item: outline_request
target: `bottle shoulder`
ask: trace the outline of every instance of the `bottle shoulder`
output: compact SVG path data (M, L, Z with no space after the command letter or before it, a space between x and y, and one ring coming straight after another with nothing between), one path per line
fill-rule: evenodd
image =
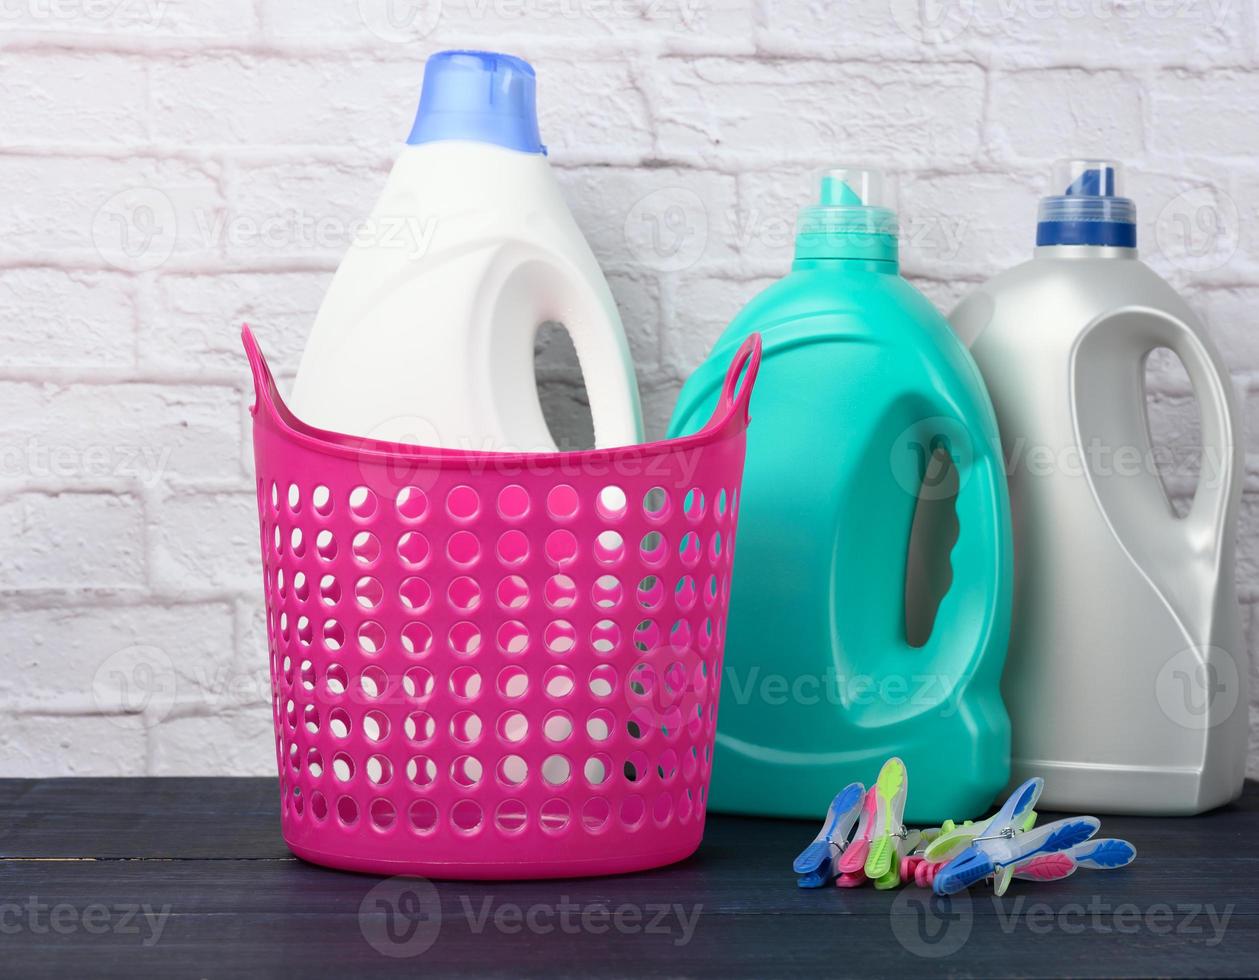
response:
M893 342L906 332L910 340L918 329L944 327L944 318L917 289L899 275L882 273L841 274L811 270L797 270L772 283L751 298L733 319L717 345L740 341L748 334L790 327L799 333L816 334L819 338L868 335L882 342Z
M433 247L456 247L461 241L499 235L518 240L547 242L562 250L578 239L585 244L554 173L544 157L482 143L452 141L404 147L395 161L372 213L371 221L382 226L390 222L420 225L430 236Z
M1070 342L1103 316L1126 309L1145 308L1163 313L1201 330L1200 322L1183 298L1155 271L1138 259L1094 258L1055 259L1040 256L999 274L964 298L949 318L967 344L974 344L987 334L1011 335L1044 344L1054 338Z
M792 384L802 376L816 384L819 370L835 385L871 384L889 399L915 391L943 392L967 405L983 406L984 396L979 373L969 353L931 302L902 276L883 273L844 274L796 271L765 288L748 302L714 344L712 351L684 385L683 399L703 398L716 388L733 353L750 333L761 332L766 366L758 390L778 383ZM797 367L789 369L783 358L791 358Z

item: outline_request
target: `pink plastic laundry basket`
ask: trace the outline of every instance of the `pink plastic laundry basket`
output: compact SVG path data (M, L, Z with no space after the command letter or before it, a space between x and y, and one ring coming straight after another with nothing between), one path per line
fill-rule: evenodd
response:
M295 854L310 861L351 870L458 878L515 878L594 875L646 869L680 860L697 849L704 827L750 396L760 357L760 337L749 338L731 364L712 419L699 433L681 439L613 450L529 455L441 450L350 437L313 428L296 419L283 403L249 328L242 333L255 381L254 446L284 840Z

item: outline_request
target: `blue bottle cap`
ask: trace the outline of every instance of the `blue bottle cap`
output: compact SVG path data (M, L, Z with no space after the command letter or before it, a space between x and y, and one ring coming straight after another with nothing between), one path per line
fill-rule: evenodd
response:
M1043 198L1040 202L1036 244L1040 245L1088 245L1132 248L1136 247L1136 210L1133 201L1123 195L1123 174L1121 165L1117 161L1096 159L1092 160L1063 160L1054 165L1052 181L1054 187L1063 189L1056 195Z
M510 55L479 51L452 50L435 53L427 60L417 115L407 142L411 145L449 140L485 142L528 153L546 154L546 149L540 140L537 120L534 70L526 61Z

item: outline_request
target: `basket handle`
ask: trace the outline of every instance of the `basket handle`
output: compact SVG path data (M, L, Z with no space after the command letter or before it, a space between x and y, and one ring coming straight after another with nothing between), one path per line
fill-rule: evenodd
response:
M242 324L241 338L251 369L256 398L250 408L251 417L256 417L261 409L272 422L288 428L302 435L361 452L368 441L317 428L302 422L293 415L280 396L271 371L248 324ZM761 360L762 344L760 333L754 333L743 342L728 367L720 396L711 418L702 431L710 433L725 427L737 418L740 428L745 428L750 421L749 403ZM419 450L428 454L442 455L440 450ZM391 451L417 447L387 446Z
M297 418L288 407L280 394L273 375L257 341L248 324L242 324L242 341L250 365L255 391L255 399L250 408L251 417L256 418L262 409L264 419L273 426L288 430L300 437L313 439L358 453L364 451L365 441L359 438L314 427Z
M750 420L749 408L751 395L759 368L762 354L762 341L760 333L752 333L741 345L728 367L718 401L712 417L705 429L713 429L724 425L732 418L738 418L742 426L746 426Z
M251 416L256 416L259 410L265 404L273 415L277 391L272 373L248 324L242 324L241 334L242 340L250 366L255 390L255 397L250 409Z

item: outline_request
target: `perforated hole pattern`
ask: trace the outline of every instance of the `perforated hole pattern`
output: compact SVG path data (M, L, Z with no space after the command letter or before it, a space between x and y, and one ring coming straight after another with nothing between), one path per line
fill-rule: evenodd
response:
M255 451L263 569L284 836L303 857L343 867L452 876L509 877L613 872L663 864L691 853L702 834L716 722L746 423L736 412L704 442L679 450L668 444L566 456L549 466L453 457L441 462L349 452L344 445L297 437L282 414L255 411Z

